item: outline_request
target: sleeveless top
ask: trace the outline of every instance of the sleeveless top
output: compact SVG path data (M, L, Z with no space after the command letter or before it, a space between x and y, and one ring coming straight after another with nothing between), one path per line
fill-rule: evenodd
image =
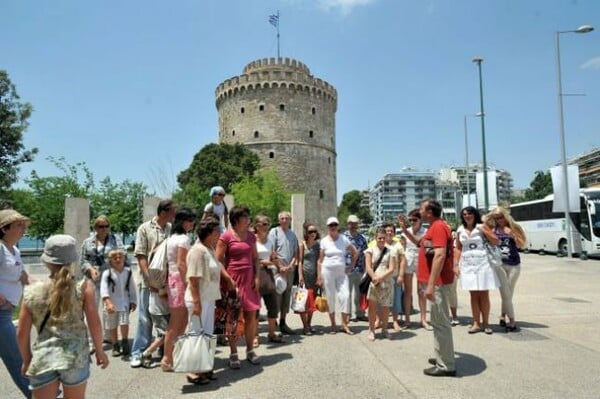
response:
M306 241L303 241L302 244L304 248L304 258L302 267L306 288L312 289L316 286L317 274L317 263L320 251L320 246L319 241L315 241L311 247L307 247Z
M520 256L516 245L516 241L512 234L507 234L501 229L497 229L494 231L500 242L497 246L501 249L502 255L502 260L503 264L511 266L515 266L520 265Z
M90 363L87 330L83 317L83 287L86 279L81 279L75 283L71 298L71 312L62 319L58 320L50 316L47 321L42 332L39 332L42 323L49 310L50 296L50 290L53 285L53 280L39 282L25 288L24 302L31 311L33 324L39 334L32 346L32 359L27 374L31 376L37 376L49 371L58 370L81 369Z

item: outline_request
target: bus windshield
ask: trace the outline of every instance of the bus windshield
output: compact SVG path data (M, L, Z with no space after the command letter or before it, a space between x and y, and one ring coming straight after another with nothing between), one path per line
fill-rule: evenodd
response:
M593 203L595 208L595 214L591 215L592 229L594 236L600 237L600 192L590 192L592 193L587 193L588 201Z

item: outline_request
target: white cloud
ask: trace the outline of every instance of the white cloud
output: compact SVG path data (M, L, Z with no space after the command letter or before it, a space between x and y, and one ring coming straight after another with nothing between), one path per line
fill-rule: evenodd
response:
M339 9L342 14L346 15L350 13L355 7L360 6L364 6L375 3L376 0L317 0L319 5L323 8L327 10L334 9Z
M600 56L598 56L587 61L583 64L581 66L582 69L589 69L600 70Z

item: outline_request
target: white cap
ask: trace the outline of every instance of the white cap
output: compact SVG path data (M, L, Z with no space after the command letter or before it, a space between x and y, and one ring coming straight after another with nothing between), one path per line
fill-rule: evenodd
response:
M359 223L360 221L360 220L356 215L352 214L350 215L349 215L347 219L347 223Z
M329 217L327 220L326 225L328 226L334 224L338 224L339 226L339 220L335 217Z

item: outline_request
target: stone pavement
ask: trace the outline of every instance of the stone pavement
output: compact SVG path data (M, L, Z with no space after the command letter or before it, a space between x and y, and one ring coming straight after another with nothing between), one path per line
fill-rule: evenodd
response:
M93 365L87 393L89 398L305 398L309 397L386 398L579 398L600 397L600 336L600 260L583 261L524 253L522 272L516 288L515 305L521 332L508 334L495 325L493 335L467 334L470 310L468 293L459 288L459 314L463 323L453 329L457 361L458 376L454 378L435 378L424 376L422 371L432 351L432 333L419 328L408 329L387 340L368 341L365 322L352 323L355 336L326 334L307 337L300 335L287 337L284 345L266 344L265 327L261 322L261 345L257 352L262 358L262 364L256 367L243 360L241 370L230 370L227 366L228 348L218 347L215 363L218 380L202 387L187 384L184 375L163 372L159 369L131 369L127 362L113 358L105 371ZM0 365L0 385L3 398L19 398L18 394L4 368ZM500 299L497 291L491 293L492 307L491 321L497 322ZM328 326L326 314L315 314L316 326ZM289 315L289 324L298 330L301 325L298 316Z

